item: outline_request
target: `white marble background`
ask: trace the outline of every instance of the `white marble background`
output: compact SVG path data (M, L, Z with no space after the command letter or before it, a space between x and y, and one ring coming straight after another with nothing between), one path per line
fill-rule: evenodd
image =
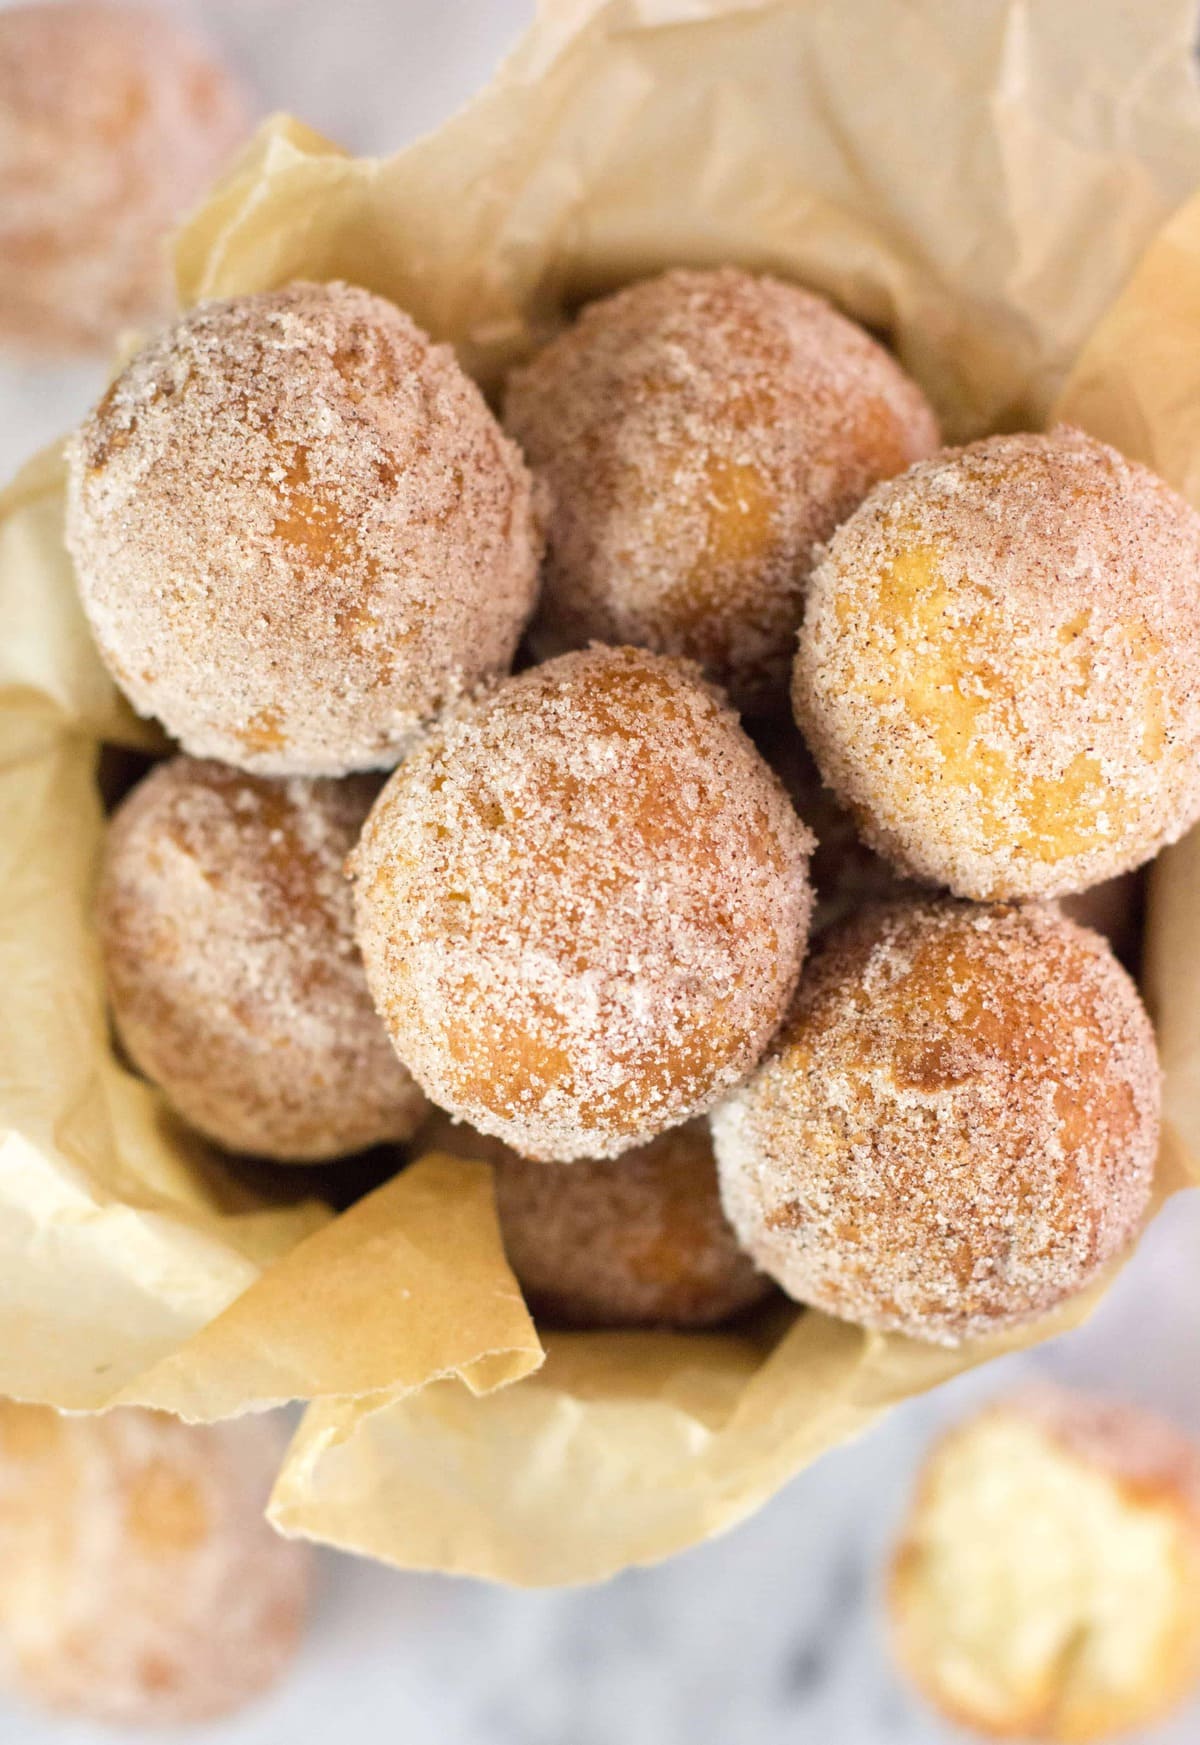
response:
M938 1745L952 1738L897 1682L885 1656L879 1602L883 1560L923 1449L935 1428L1034 1368L1158 1407L1200 1436L1200 1195L1190 1193L1167 1209L1090 1325L1033 1357L1003 1362L900 1410L859 1444L826 1457L740 1530L657 1569L630 1573L599 1589L525 1594L441 1578L400 1575L351 1558L324 1555L314 1628L294 1673L279 1693L230 1722L188 1732L195 1745L642 1745ZM385 152L436 123L482 82L533 8L521 0L195 0L192 6L252 81L265 108L287 108L358 151ZM0 471L4 475L74 420L103 380L103 365L39 370L0 363ZM0 1707L0 1745L100 1745L114 1734ZM1200 1702L1145 1740L1160 1745L1197 1745ZM180 1735L139 1734L148 1745Z

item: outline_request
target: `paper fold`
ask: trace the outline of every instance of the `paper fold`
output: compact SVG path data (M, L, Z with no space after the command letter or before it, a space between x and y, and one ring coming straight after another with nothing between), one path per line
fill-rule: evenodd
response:
M888 1407L969 1367L1029 1343L1028 1330L958 1352L876 1335L807 1311L777 1341L657 1334L560 1334L548 1336L546 1366L521 1385L478 1401L440 1382L403 1402L322 1404L306 1412L271 1500L270 1518L282 1529L412 1568L435 1569L533 1587L599 1581L628 1566L658 1561L742 1520L813 1458L865 1431ZM1043 1338L1078 1322L1096 1293L1044 1324Z

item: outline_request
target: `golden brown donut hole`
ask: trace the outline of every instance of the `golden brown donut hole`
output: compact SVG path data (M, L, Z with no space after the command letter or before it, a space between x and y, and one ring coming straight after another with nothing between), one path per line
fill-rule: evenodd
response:
M976 899L1063 895L1137 867L1183 833L1200 811L1200 517L1149 471L1080 432L1063 428L1046 435L996 436L919 464L876 490L836 533L812 579L794 676L796 717L829 785L854 814L868 842L909 873Z
M530 1305L541 1320L577 1327L711 1327L763 1300L773 1287L740 1249L721 1208L708 1124L700 1119L674 1129L616 1159L547 1163L524 1158L500 1141L438 1115L421 1132L416 1147L480 1159L493 1164L501 1231L508 1260Z
M264 774L332 775L394 766L423 723L482 680L507 671L534 600L541 546L527 469L448 347L434 345L403 312L381 298L346 284L295 283L280 290L201 304L136 354L69 444L67 531L83 604L102 656L136 709L159 718L187 752Z
M434 1102L532 1158L553 1160L613 1156L698 1113L755 1063L783 1015L803 958L811 898L806 871L810 839L734 716L690 667L636 650L595 647L533 668L445 719L393 776L373 810L353 859L358 936L374 998L399 1051Z
M1101 938L1072 924L1051 906L977 906L931 897L869 909L828 934L807 969L791 1014L765 1063L712 1116L725 1208L745 1250L795 1298L862 1325L949 1344L1029 1320L1083 1289L1132 1241L1146 1207L1157 1145L1160 1079L1153 1034L1135 987Z
M892 1566L887 1600L893 1643L901 1665L928 1700L950 1720L985 1736L1078 1744L1141 1732L1200 1682L1200 1454L1177 1430L1138 1407L1036 1384L984 1408L943 1438L925 1461Z
M117 1031L130 1057L191 1125L228 1150L293 1162L314 1162L410 1135L425 1114L425 1099L395 1053L372 1005L352 932L352 898L342 870L379 786L372 778L274 780L246 775L219 764L180 757L158 766L122 801L111 822L98 897L98 920L110 1001Z
M212 1427L191 1427L162 1414L129 1408L98 1416L61 1416L47 1408L0 1400L0 1641L8 1674L18 1694L53 1710L120 1727L170 1726L236 1711L277 1681L293 1657L306 1616L310 1573L308 1547L277 1537L262 1516L285 1446L275 1424L253 1415Z
M0 10L0 112L3 116L0 174L0 343L44 353L106 347L125 328L159 320L172 306L167 239L171 227L215 179L248 127L246 103L231 73L180 23L156 6L75 0L64 4L26 4Z
M631 643L695 660L746 709L783 700L814 542L824 539L875 483L937 447L937 422L918 388L875 341L818 297L777 280L726 267L711 271L675 270L586 306L575 323L509 380L504 419L549 493L546 581L533 635L538 652L549 655L596 640Z

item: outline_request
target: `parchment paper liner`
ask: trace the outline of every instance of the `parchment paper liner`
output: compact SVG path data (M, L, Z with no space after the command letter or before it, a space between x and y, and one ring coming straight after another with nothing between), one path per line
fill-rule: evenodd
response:
M485 1170L447 1158L425 1159L337 1220L315 1203L278 1207L244 1189L110 1053L88 908L101 822L94 777L97 740L146 747L154 737L123 708L92 652L60 543L60 477L53 457L34 464L6 499L0 537L0 987L0 1391L76 1408L139 1400L204 1419L295 1397L313 1399L272 1502L280 1526L410 1565L467 1570L525 1584L585 1580L677 1550L739 1519L814 1455L859 1431L890 1404L984 1358L1046 1336L1086 1313L1086 1301L1033 1330L952 1353L872 1336L814 1314L765 1317L746 1334L552 1335L546 1366L501 1253ZM1187 204L1200 162L1200 116L1189 63L1193 7L1180 1L1066 0L1032 9L1014 0L857 0L555 0L486 92L439 132L389 161L353 161L293 121L273 122L181 236L177 259L183 300L272 286L294 276L347 277L392 297L459 352L488 388L583 296L667 264L733 261L794 276L882 331L935 399L951 436L1044 422L1054 407L1146 460L1200 501L1200 204ZM1184 1183L1200 1141L1200 846L1194 838L1161 859L1152 882L1146 965L1169 1077L1160 1195Z

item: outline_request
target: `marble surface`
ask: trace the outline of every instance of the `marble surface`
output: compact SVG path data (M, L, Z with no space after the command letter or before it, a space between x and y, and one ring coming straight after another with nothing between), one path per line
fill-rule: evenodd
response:
M898 1411L867 1437L802 1474L758 1516L727 1536L657 1569L632 1572L597 1590L523 1594L447 1579L399 1575L350 1558L322 1557L319 1603L307 1647L290 1680L274 1696L230 1722L189 1732L196 1745L369 1745L392 1740L409 1745L771 1745L827 1740L836 1745L935 1745L952 1737L895 1680L882 1639L879 1594L883 1561L922 1451L938 1426L1034 1369L1154 1405L1200 1434L1196 1328L1200 1325L1200 1195L1190 1194L1170 1205L1089 1325L1040 1353L994 1366ZM196 7L257 87L265 107L286 107L357 151L385 151L438 121L481 82L532 8L514 0L197 0ZM0 470L4 475L75 419L103 381L103 364L50 370L0 365ZM0 1745L100 1745L114 1734L0 1707ZM1147 1738L1165 1745L1193 1745L1200 1733L1200 1705ZM148 1745L179 1736L139 1733Z

